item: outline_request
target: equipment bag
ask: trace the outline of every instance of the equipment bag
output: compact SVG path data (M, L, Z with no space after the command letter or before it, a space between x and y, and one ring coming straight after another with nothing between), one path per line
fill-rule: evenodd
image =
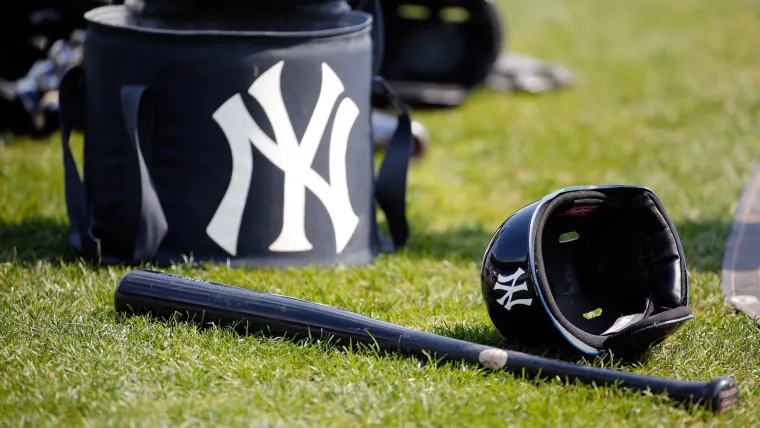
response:
M502 49L503 30L498 11L490 0L382 0L382 14L384 22L384 56L380 74L385 77L405 102L420 105L443 106L455 106L461 104L470 92L487 78Z
M210 18L172 19L140 15L123 6L106 6L87 12L88 29L84 66L68 72L62 85L61 101L67 207L72 229L70 244L83 255L109 263L135 263L149 260L161 264L187 260L222 261L245 266L350 265L368 263L382 250L404 246L408 235L405 205L406 176L411 148L410 116L393 94L386 83L372 74L371 16L365 12L330 7L288 8L286 13L274 7L258 13L211 14ZM375 180L370 125L372 82L388 93L399 117L399 125ZM84 182L80 181L68 142L71 129L84 128ZM375 216L375 201L385 212L393 244L383 245Z
M374 62L373 67L373 73L378 74L383 54L383 44L384 40L382 16L380 4L381 0L115 0L115 3L124 4L130 12L146 17L153 17L190 20L205 19L220 15L228 15L232 11L237 14L258 14L275 12L280 18L297 14L329 11L333 13L341 13L351 9L361 10L370 14L373 18L372 33L372 41ZM310 18L310 25L315 25L315 20Z

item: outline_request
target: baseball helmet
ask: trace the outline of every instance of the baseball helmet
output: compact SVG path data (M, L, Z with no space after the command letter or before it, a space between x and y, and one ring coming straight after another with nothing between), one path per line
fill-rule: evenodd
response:
M387 79L402 99L409 104L446 107L460 105L471 91L485 80L491 71L502 49L505 30L499 13L492 0L382 0L384 54L380 75Z
M481 280L482 292L490 318L502 335L532 345L569 344L583 353L594 356L608 350L623 355L639 354L663 340L693 316L688 306L689 288L685 257L675 228L660 200L650 189L622 184L563 188L519 210L500 226L487 246L482 262Z

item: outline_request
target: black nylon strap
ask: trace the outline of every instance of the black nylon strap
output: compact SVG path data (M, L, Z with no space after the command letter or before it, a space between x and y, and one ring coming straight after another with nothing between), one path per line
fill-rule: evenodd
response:
M371 32L373 43L373 75L379 75L382 65L384 54L384 25L381 5L379 0L368 0L367 11L373 15L373 24Z
M382 65L384 54L385 38L383 14L381 0L348 0L348 5L353 9L362 11L372 15L373 19L371 34L373 54L373 75L379 75Z
M153 102L144 86L124 86L121 93L122 111L126 128L136 153L140 176L140 215L133 253L133 259L137 261L153 259L168 229L168 225L156 191L149 174L148 164L150 164L152 152Z
M398 126L390 140L376 180L375 189L375 196L378 204L385 214L393 243L392 251L404 247L409 237L409 228L406 213L406 193L408 168L413 146L413 136L411 128L411 121L408 110L385 80L379 76L375 76L374 83L380 87L396 110L398 117ZM381 237L381 246L383 241Z
M82 128L84 123L85 75L83 69L76 67L65 74L60 86L60 109L64 170L64 182L68 217L71 224L70 245L78 252L86 257L98 259L112 259L114 255L102 254L100 240L92 234L94 220L90 214L84 184L80 179L76 164L69 143L71 131L75 128ZM135 151L140 177L139 196L131 197L132 201L140 200L140 217L137 221L137 234L132 253L133 260L128 261L152 260L168 229L167 222L148 172L148 166L142 153L151 153L152 103L145 95L145 87L131 86L123 88L121 96L123 114L126 128ZM98 230L108 231L108 224L97 225Z
M75 128L82 128L84 116L85 71L80 67L74 67L65 74L59 86L59 102L60 122L64 171L64 183L67 212L71 226L69 241L70 245L78 252L90 257L97 257L99 252L97 242L92 236L87 211L88 210L84 186L80 179L77 167L69 144L71 131Z

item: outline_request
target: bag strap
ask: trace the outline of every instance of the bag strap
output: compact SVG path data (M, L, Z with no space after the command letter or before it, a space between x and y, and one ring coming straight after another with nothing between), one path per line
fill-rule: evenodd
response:
M368 4L367 8L373 17L372 37L373 41L373 75L379 75L381 69L384 56L384 40L385 36L384 31L384 22L380 0L368 0Z
M410 115L407 108L401 101L386 81L381 76L374 76L373 83L381 89L395 109L398 117L398 126L390 140L375 183L375 197L378 204L385 214L393 245L388 245L387 241L380 236L381 245L384 251L393 251L404 247L409 237L409 228L406 213L406 199L407 173L413 147L413 138Z
M359 10L372 15L373 20L371 33L373 54L373 75L378 75L381 71L384 54L384 44L385 40L383 12L381 2L381 0L348 0L348 4L352 9Z
M151 140L153 113L153 101L147 95L146 87L140 86L125 86L121 93L121 106L125 124L138 166L140 179L139 195L128 195L131 201L140 201L140 215L137 221L137 235L131 251L132 261L152 260L169 228L148 170L150 159L146 162L144 154L151 155ZM75 128L82 129L84 124L85 74L81 67L75 67L67 72L60 85L60 110L67 212L71 223L70 246L85 256L101 260L114 256L107 254L103 254L100 239L93 234L93 220L83 183L79 176L78 170L70 146L70 133ZM110 225L102 224L95 227L100 231L108 231Z
M92 256L99 253L99 243L91 234L91 230L87 212L88 208L84 186L81 180L70 146L70 135L73 129L83 129L84 116L85 71L80 67L74 67L65 73L59 86L59 107L64 173L64 183L67 212L71 226L69 241L70 245L78 252L88 256Z
M152 135L154 112L154 103L145 86L124 86L121 92L121 103L125 126L136 154L139 168L140 180L140 214L136 238L133 251L133 260L150 260L154 258L160 245L168 230L168 224L166 218L149 172L148 165L152 159ZM148 156L147 163L144 156Z

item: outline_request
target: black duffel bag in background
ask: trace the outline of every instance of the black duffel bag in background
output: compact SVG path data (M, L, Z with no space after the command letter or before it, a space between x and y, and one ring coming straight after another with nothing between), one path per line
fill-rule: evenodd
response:
M408 237L405 202L406 177L411 145L410 119L406 110L383 80L373 76L372 16L349 8L344 1L252 1L237 10L242 1L219 2L228 7L184 14L182 7L200 7L210 2L173 0L100 7L87 13L88 30L84 66L67 73L61 88L67 206L72 226L70 244L84 256L110 263L221 261L247 266L356 265L369 262L383 249L403 247ZM375 179L370 124L372 83L388 93L399 117L399 125ZM80 181L67 140L70 130L84 128L84 181ZM383 242L375 216L376 203L384 210L392 242ZM179 6L157 10L148 6Z
M511 51L506 48L506 26L493 0L381 0L381 15L384 22L383 47L383 61L379 73L388 80L404 102L417 106L452 107L463 104L474 89L484 86L493 91L542 93L573 85L573 74L564 67ZM375 105L384 105L384 98L378 97Z
M463 103L469 93L486 79L503 48L503 28L498 11L491 0L382 0L382 15L384 22L384 56L380 74L386 78L403 100L416 105L455 106Z

